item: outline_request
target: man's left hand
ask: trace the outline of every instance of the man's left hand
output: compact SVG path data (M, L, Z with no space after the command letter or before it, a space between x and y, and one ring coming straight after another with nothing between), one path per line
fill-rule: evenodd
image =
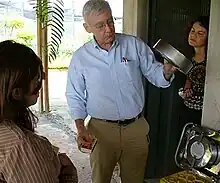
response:
M166 60L164 60L164 75L165 79L169 81L170 79L174 73L178 68L172 64L170 63Z

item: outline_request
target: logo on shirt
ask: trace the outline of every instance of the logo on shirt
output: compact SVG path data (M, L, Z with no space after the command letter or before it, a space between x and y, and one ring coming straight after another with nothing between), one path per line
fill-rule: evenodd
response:
M122 57L121 63L122 62L127 63L131 61L132 60L127 59L126 57Z

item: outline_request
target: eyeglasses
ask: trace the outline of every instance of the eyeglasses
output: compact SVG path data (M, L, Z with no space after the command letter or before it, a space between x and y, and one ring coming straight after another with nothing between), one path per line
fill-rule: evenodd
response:
M109 27L113 27L114 25L114 18L112 17L111 19L107 20L107 23L101 22L94 25L92 26L99 30L104 30L107 24Z

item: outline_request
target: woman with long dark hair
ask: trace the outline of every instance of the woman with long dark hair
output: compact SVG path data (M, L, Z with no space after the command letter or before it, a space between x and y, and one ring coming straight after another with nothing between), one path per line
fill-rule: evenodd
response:
M13 183L56 183L67 182L67 180L73 183L78 182L76 169L72 163L66 155L56 152L53 145L44 137L41 137L33 132L38 120L28 107L38 102L37 101L42 84L43 75L42 62L32 49L24 45L11 41L4 41L0 43L0 182Z
M182 97L184 98L184 102L185 108L184 108L182 117L184 121L184 123L191 122L201 125L201 121L203 104L204 93L205 77L206 70L207 50L208 41L209 21L209 17L205 16L202 16L197 19L191 22L187 30L186 35L186 44L188 48L185 55L192 60L193 67L188 74L183 90Z

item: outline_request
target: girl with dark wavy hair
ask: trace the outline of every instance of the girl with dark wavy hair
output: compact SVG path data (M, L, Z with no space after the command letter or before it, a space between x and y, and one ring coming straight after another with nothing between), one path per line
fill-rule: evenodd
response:
M53 183L70 182L74 183L78 182L77 173L75 167L66 155L55 152L54 146L45 138L34 133L34 129L38 120L36 116L30 111L29 106L34 105L37 101L42 84L43 69L41 60L39 58L34 52L33 50L26 46L12 41L4 41L0 43L0 182L13 183Z
M183 90L183 94L182 96L184 99L185 108L183 112L183 117L184 123L188 122L192 122L200 125L201 123L202 112L203 104L204 93L205 77L206 70L207 50L208 41L209 21L209 17L205 16L202 16L197 19L191 22L187 30L186 39L186 44L188 48L185 55L192 60L193 67L188 74Z

